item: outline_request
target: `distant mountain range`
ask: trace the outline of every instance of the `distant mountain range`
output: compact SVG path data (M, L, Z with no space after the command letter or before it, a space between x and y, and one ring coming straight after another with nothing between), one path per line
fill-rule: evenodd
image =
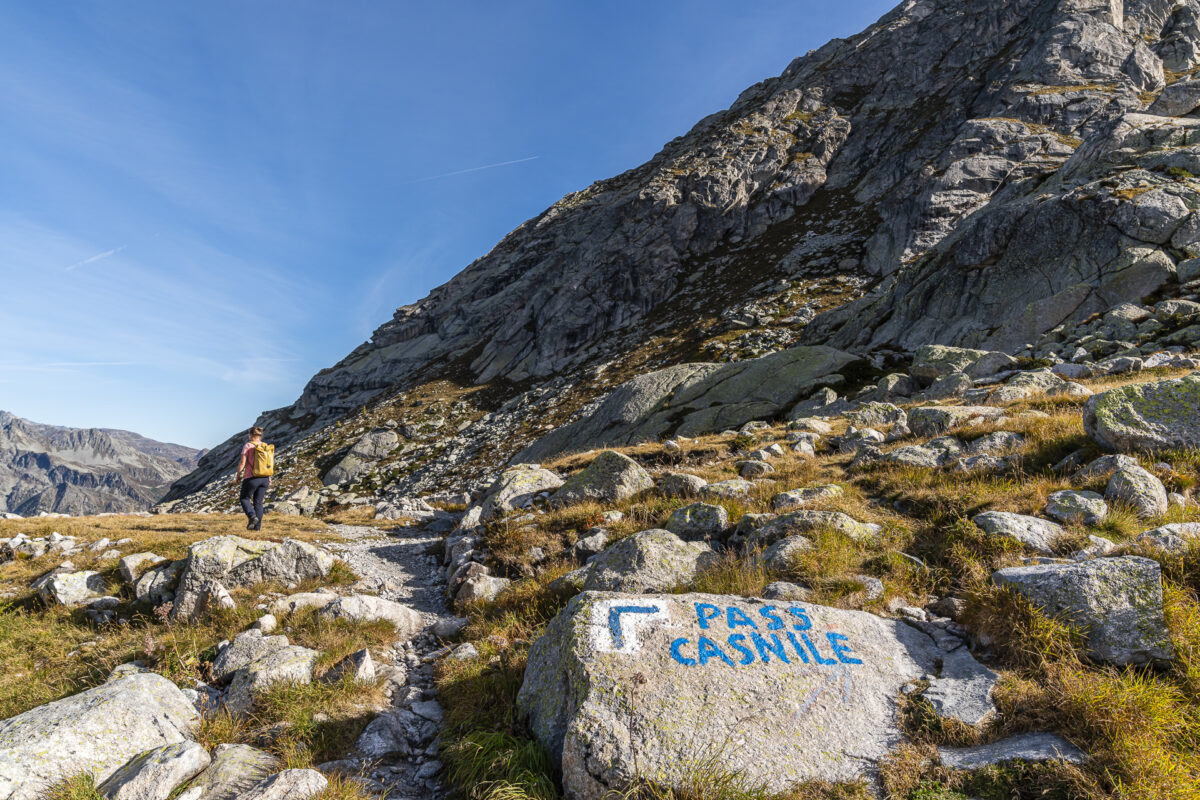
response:
M174 444L158 442L129 431L97 428L81 429L39 424L0 410L0 511L30 516L43 512L83 514L145 510L160 499L172 482L192 471L205 451Z

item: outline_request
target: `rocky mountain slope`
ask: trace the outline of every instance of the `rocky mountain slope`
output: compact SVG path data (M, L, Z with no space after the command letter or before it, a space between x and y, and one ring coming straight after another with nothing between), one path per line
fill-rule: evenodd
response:
M1044 358L1048 338L1122 302L1179 296L1197 275L1192 257L1200 253L1194 108L1200 100L1200 2L1023 0L1004 3L914 0L902 4L865 32L801 56L780 75L749 88L729 109L710 115L642 166L570 195L517 229L453 279L397 314L343 361L313 377L295 404L260 417L297 477L314 487L354 443L346 434L391 421L398 426L444 425L435 439L410 437L373 480L406 491L445 488L458 479L480 480L538 437L627 379L670 365L746 359L798 343L829 345L861 358L857 384L927 343L966 345ZM217 447L167 495L185 509L228 502L212 482L231 470L239 436Z
M159 500L171 483L194 469L203 452L179 445L154 441L133 432L110 429L79 429L38 424L0 410L0 511L32 517L42 512L80 514L145 510Z

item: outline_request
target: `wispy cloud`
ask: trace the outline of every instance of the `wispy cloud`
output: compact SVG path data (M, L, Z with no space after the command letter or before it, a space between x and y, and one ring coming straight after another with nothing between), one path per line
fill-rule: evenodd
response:
M141 362L129 361L53 361L41 363L0 364L0 370L9 371L40 372L66 370L65 369L119 367L140 366Z
M126 249L129 245L122 245L92 256L72 264L65 267L65 271L70 271L89 264L106 259L121 252Z
M474 167L452 171L422 178L406 182L404 185L409 185L454 176L486 170L495 168L523 163L538 159L540 156L532 156L523 158Z

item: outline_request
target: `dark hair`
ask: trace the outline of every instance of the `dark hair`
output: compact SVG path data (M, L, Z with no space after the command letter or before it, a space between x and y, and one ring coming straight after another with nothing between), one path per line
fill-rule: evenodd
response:
M263 433L263 427L255 426L250 429L250 436L261 436Z

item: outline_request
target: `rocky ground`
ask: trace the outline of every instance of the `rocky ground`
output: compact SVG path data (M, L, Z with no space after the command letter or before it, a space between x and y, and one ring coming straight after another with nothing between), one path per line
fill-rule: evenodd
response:
M448 613L439 555L442 536L426 527L370 527L281 520L267 534L300 536L275 542L257 533L202 535L237 527L222 520L194 518L184 532L158 518L113 517L29 521L0 545L9 564L0 566L8 599L0 632L6 646L0 741L0 797L162 797L185 788L186 797L441 797L445 792L437 742L442 721L432 664L449 650L442 642L463 624ZM45 526L68 527L70 534L31 535ZM132 535L116 539L97 534L118 531ZM47 573L40 567L48 561L61 562Z
M235 516L217 514L17 520L0 523L0 573L7 599L0 618L0 797L337 797L602 798L616 792L644 798L745 798L1191 797L1200 785L1195 657L1200 650L1200 505L1200 376L1188 351L1115 355L1037 366L992 351L924 347L908 368L843 397L825 387L790 411L745 421L733 430L564 454L504 469L482 489L413 498L385 492L357 504L310 490L309 514L273 514L262 534L240 530Z

